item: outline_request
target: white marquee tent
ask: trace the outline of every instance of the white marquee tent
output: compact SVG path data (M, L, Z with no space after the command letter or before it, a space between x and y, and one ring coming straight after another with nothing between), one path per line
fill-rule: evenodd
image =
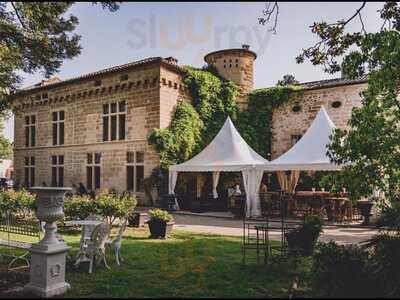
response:
M278 179L282 189L288 192L292 192L296 186L300 170L327 171L336 171L341 169L341 166L332 163L327 155L327 146L330 142L329 136L332 135L335 126L323 106L322 106L313 122L301 139L291 148L285 153L278 158L264 165L262 169L266 171L292 171L289 180L286 179L284 172L278 172Z
M248 217L261 215L259 196L259 189L264 171L260 166L266 166L270 163L257 153L245 142L236 129L229 117L228 117L220 131L208 146L201 152L191 159L181 164L171 166L169 169L169 193L173 195L176 184L178 172L213 172L213 190L214 198L218 197L216 189L221 171L230 172L242 172L244 186L246 193L246 214Z

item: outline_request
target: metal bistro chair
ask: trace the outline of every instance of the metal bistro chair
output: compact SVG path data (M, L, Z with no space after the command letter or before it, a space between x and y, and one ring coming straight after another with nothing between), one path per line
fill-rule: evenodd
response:
M118 266L120 265L120 261L123 261L122 256L121 258L120 251L122 242L123 234L125 231L127 226L128 220L128 218L126 218L122 223L120 227L117 235L113 240L109 239L106 243L106 247L107 246L113 249L115 253L116 261Z
M89 274L91 274L93 269L93 263L96 262L97 264L102 260L107 269L110 269L106 261L105 246L106 243L109 238L110 234L110 225L107 223L102 223L97 225L93 231L90 240L84 250L79 252L79 256L75 264L75 267L78 267L81 262L89 261Z

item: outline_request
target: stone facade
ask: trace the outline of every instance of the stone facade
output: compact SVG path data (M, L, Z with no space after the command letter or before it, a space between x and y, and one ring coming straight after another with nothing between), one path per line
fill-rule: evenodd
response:
M61 84L50 84L40 88L24 91L13 100L13 105L15 117L14 164L16 181L23 184L24 180L25 157L35 156L35 185L51 184L51 155L64 155L64 186L70 186L82 182L86 186L87 153L101 153L101 163L100 190L107 189L127 190L127 151L139 151L144 152L144 178L148 177L154 168L159 165L159 158L152 146L147 143L147 137L152 129L168 126L174 107L179 100L191 101L187 90L182 81L182 71L168 61L156 60L150 63L146 62L138 66L123 68L117 72L112 73L106 72L93 78L78 80ZM125 129L126 135L124 140L103 141L103 105L111 102L126 101L126 120ZM53 145L52 124L52 111L65 111L64 132L64 145ZM25 147L25 131L24 124L26 115L36 115L36 142L34 147ZM136 194L142 202L146 202L145 193L141 192ZM127 81L121 81L121 75L128 75ZM101 86L94 86L96 80L101 80ZM46 99L41 99L42 94L47 92Z
M249 93L253 90L253 86L254 62L256 58L256 54L249 50L244 44L243 48L222 50L213 52L206 55L204 59L210 65L214 66L222 77L233 81L239 87L239 94L236 100L240 110L247 107Z
M143 178L148 177L154 168L159 166L159 156L153 147L147 143L148 134L155 128L166 128L170 123L173 111L178 101L193 101L183 80L184 72L177 64L177 60L172 57L165 58L155 57L115 67L63 81L54 79L17 92L12 96L12 105L15 116L14 165L16 183L23 184L25 179L27 157L34 157L35 185L52 185L52 156L59 155L64 156L64 187L82 182L87 187L88 163L88 153L100 153L100 190L113 188L120 191L127 190L128 180L128 152L144 152L143 169ZM272 160L289 149L293 142L293 136L299 136L305 133L320 108L323 104L337 127L345 127L353 107L360 105L359 92L366 87L365 81L347 82L342 79L324 81L305 84L303 90L296 93L294 99L273 111L272 126ZM253 71L256 54L243 45L243 48L216 51L206 55L205 60L208 64L213 65L222 76L233 81L239 86L240 92L237 102L241 109L247 107L248 95L253 89ZM104 141L103 135L104 105L122 101L126 103L125 120L125 137L121 140ZM53 112L64 111L64 143L60 145L53 145ZM35 115L35 146L26 145L26 116ZM144 192L135 191L141 204L149 203ZM199 175L197 183L197 193L205 178ZM298 113L291 111L295 104L300 105L301 109ZM338 108L333 107L333 102L341 102Z
M271 158L274 159L286 152L293 144L292 136L300 136L304 134L316 116L321 106L325 107L329 116L335 125L340 128L345 128L350 117L352 108L361 105L361 98L359 94L362 90L366 89L366 82L362 82L354 84L333 86L333 87L326 86L315 88L307 89L297 92L292 101L290 101L274 110L272 120L272 141ZM292 107L298 105L302 108L297 112L293 112ZM340 106L336 108L334 102L340 102Z

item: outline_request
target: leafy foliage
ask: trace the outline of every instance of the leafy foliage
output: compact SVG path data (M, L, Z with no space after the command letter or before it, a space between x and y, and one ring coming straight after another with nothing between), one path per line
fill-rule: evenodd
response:
M12 190L7 190L0 193L0 213L6 212L20 215L24 216L30 211L34 210L35 206L35 202L36 196L24 189L18 191Z
M183 101L178 102L170 126L164 129L155 129L149 136L149 142L155 146L160 155L162 169L172 164L180 163L187 160L202 150L216 135L227 117L236 118L237 110L235 99L237 92L237 88L232 82L222 79L211 70L199 70L187 67L185 81L193 97L193 105Z
M77 17L73 15L66 16L67 12L75 2L11 2L8 4L5 2L0 2L0 98L1 102L0 111L8 107L8 103L6 99L10 92L14 91L23 79L16 73L20 72L31 73L42 71L46 78L58 71L64 59L70 59L80 54L81 48L80 43L80 36L73 33L78 23ZM102 7L114 11L118 9L119 5L114 2L102 2Z
M379 296L391 298L396 298L400 297L400 288L399 284L400 278L400 252L398 251L400 248L400 234L380 234L373 237L364 247L372 249L373 256L372 254L369 264L369 272L375 285L378 286Z
M267 157L271 151L271 136L272 138L271 125L273 110L283 104L288 102L291 98L292 93L296 88L292 86L288 86L282 87L281 86L255 90L250 93L249 98L248 108L242 112L240 112L235 125L236 125L241 135L252 148L262 156Z
M107 218L110 225L112 225L114 221L118 218L126 218L132 214L136 206L137 202L136 198L126 193L119 195L113 193L109 193L105 192L96 196L94 201L95 207L95 212Z
M95 213L95 209L93 201L89 196L85 195L73 195L75 196L68 197L65 199L64 204L64 211L65 215L67 218L76 219L80 219L82 220L87 218L90 214L94 214Z
M150 221L156 220L159 221L167 222L173 221L173 219L172 215L167 212L167 211L159 209L148 210L148 216L150 217Z
M328 153L332 160L337 163L348 164L339 175L339 180L348 184L350 194L354 199L371 194L376 187L382 190L389 199L394 200L400 196L400 153L398 149L400 142L400 106L397 98L400 80L400 33L396 31L383 31L372 34L368 34L359 42L360 49L353 52L344 59L343 68L349 76L360 76L368 73L368 88L361 93L363 106L353 109L348 130L336 129Z
M341 246L332 241L328 243L319 243L314 254L311 273L313 274L313 287L321 292L321 297L353 298L356 297L371 297L371 292L369 282L370 276L368 276L368 253L364 251L359 246L353 245Z
M66 199L64 206L65 215L70 218L86 219L91 214L98 214L106 218L111 226L116 218L125 218L132 214L137 203L136 198L127 194L123 194L119 195L115 193L107 193L105 192L98 195L93 199L85 195L75 195Z
M296 80L294 76L290 74L287 74L283 76L282 80L278 80L277 85L278 86L283 86L299 84L299 81Z
M0 135L0 159L10 159L12 158L13 150L13 144L6 138L2 135ZM0 111L0 132L4 132L4 121L8 119L10 115L8 111Z
M200 152L217 135L228 115L232 119L244 139L261 155L266 156L270 153L271 143L271 123L273 109L289 100L292 92L299 88L294 86L275 87L253 91L249 96L249 104L246 110L239 112L235 100L238 93L238 87L231 81L225 80L218 75L214 69L210 67L201 70L186 67L185 81L191 93L193 100L193 105L182 101L178 102L169 128L153 130L148 139L149 143L155 145L156 149L160 155L162 169L166 169L170 165L184 162Z
M177 105L170 126L164 129L157 129L153 130L148 139L149 143L153 144L160 155L161 167L166 168L170 165L182 162L188 159L200 150L202 131L204 125L198 114L192 105L181 100Z
M398 201L393 201L390 203L386 203L382 201L380 202L382 203L378 203L378 207L380 208L381 213L376 226L381 227L386 226L395 230L400 231L400 202Z

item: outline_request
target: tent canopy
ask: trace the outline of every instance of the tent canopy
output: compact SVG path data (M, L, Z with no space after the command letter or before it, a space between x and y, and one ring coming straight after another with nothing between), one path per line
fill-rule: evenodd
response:
M169 171L186 172L202 172L225 171L232 171L230 172L240 171L267 164L270 162L268 161L254 151L245 141L240 135L233 124L230 118L228 117L220 131L208 146L201 152L191 159L181 164L170 166Z
M313 122L301 139L283 155L263 166L263 170L272 171L303 170L328 171L333 171L340 170L341 166L330 162L330 160L327 154L327 146L330 142L329 138L332 134L335 127L324 107L322 106Z

